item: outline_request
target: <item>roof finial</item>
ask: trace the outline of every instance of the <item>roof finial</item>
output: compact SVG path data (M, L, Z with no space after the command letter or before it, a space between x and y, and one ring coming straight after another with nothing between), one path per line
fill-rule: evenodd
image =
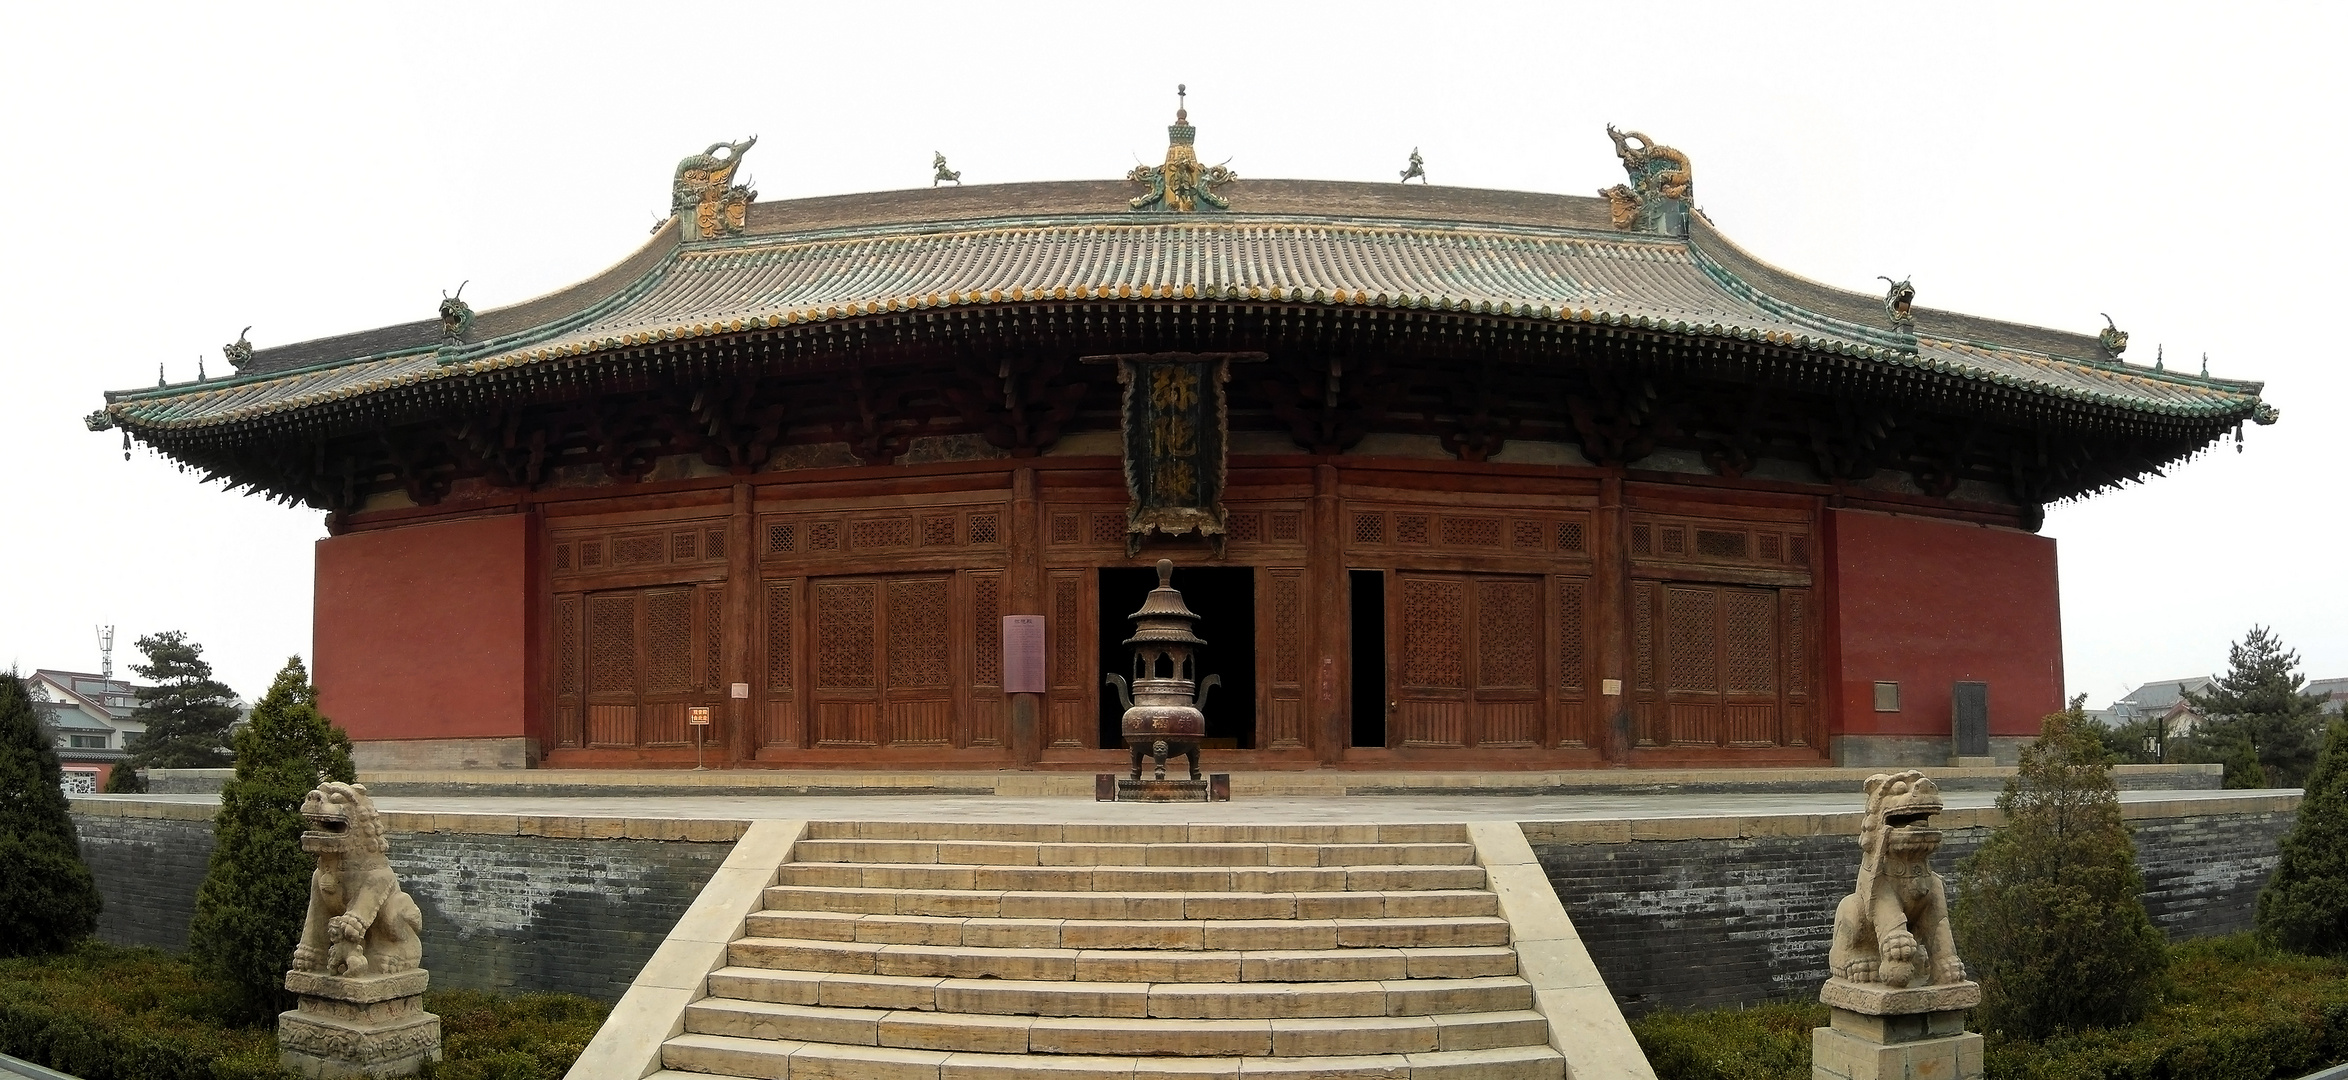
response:
M2205 378L2208 377L2208 358L2206 352L2202 353L2200 375Z
M230 362L233 370L241 372L243 368L253 360L254 352L248 338L250 325L241 331L237 340L222 347L223 354Z
M1419 148L1414 147L1409 156L1407 168L1400 173L1401 182L1406 183L1413 178L1421 179L1422 185L1428 183L1423 160Z
M165 376L163 363L159 362L158 367L158 377L157 388L164 388L168 386Z
M2165 343L2156 345L2156 361L2154 367L2154 371L2161 371L2165 370Z
M1178 108L1175 122L1168 127L1168 148L1164 163L1159 166L1139 165L1126 175L1129 182L1150 185L1150 190L1128 202L1136 210L1154 207L1177 212L1191 212L1201 201L1216 210L1229 209L1228 201L1212 189L1236 180L1237 176L1224 165L1204 166L1198 160L1194 147L1196 128L1187 121L1186 85L1178 85Z
M1178 84L1178 107L1176 123L1187 123L1186 102L1186 84Z

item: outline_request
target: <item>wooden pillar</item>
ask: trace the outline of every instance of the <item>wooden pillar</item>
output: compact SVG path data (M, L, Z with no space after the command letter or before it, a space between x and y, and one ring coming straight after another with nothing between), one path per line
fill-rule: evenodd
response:
M1340 520L1339 473L1334 463L1316 465L1306 565L1307 586L1308 654L1312 661L1306 693L1307 715L1317 718L1314 741L1317 759L1324 768L1338 765L1352 737L1346 690L1350 686L1348 596L1346 570Z
M1044 615L1043 586L1042 513L1036 470L1031 466L1021 466L1013 470L1008 552L1006 614ZM1032 770L1042 755L1041 718L1042 694L1024 693L1010 695L1008 714L1009 738L1015 767ZM999 626L975 628L978 633L1001 634ZM1073 628L1051 627L1052 634L1070 633Z
M736 763L753 759L758 743L754 729L759 721L750 699L733 695L733 688L751 683L750 668L756 624L757 557L753 547L753 488L747 482L734 484L732 509L726 532L727 572L723 604L724 631L721 659L723 706L728 742L725 760Z
M1599 696L1602 748L1607 761L1616 766L1628 766L1633 738L1631 707L1633 674L1628 517L1623 504L1623 479L1619 468L1600 481L1599 501L1594 516L1593 586L1597 629Z

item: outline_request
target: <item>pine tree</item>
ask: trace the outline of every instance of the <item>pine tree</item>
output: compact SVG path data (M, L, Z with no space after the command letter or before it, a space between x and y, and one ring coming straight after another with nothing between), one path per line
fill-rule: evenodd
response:
M216 843L190 926L190 954L198 970L231 990L234 1015L259 1023L294 1005L282 984L305 919L314 862L300 847L305 824L299 810L307 793L324 780L354 781L350 739L317 711L315 693L300 657L290 658L236 737L235 776L224 785L214 829Z
M2257 925L2262 936L2287 949L2313 955L2348 955L2348 721L2335 720L2330 726L2326 743L2307 782L2296 822L2280 843L2280 859L2274 874L2258 900Z
M2008 780L1997 802L2007 822L1960 866L1959 895L1953 916L1961 953L1983 986L1982 1022L1987 1029L2036 1040L2055 1032L2125 1023L2140 1017L2158 993L2166 962L2165 945L2141 903L2142 883L2103 749L2078 697L2066 711L2045 718L2041 736L2022 752L2019 773Z
M180 630L139 637L136 646L147 658L146 664L133 664L133 671L155 684L139 688L134 718L146 724L145 731L131 738L129 765L135 768L219 768L229 763L228 731L239 715L234 692L212 678L212 667L201 658L202 646L188 640Z
M0 958L58 952L94 931L101 902L93 878L81 858L53 738L43 731L29 693L15 671L0 673Z
M2305 680L2297 673L2301 658L2265 627L2253 626L2244 639L2230 646L2228 672L2205 690L2185 692L2185 700L2209 718L2195 737L2205 758L2225 763L2227 787L2300 786L2312 767L2322 739L2321 699L2301 692ZM2252 761L2259 767L2258 784L2250 783Z

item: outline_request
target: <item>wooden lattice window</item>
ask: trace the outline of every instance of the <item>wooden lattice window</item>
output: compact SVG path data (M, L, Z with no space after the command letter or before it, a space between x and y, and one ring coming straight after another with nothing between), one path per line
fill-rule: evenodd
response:
M764 609L765 675L766 689L770 695L786 693L791 689L793 672L792 631L795 581L773 581L766 584Z
M1271 540L1275 542L1297 542L1301 535L1301 515L1293 511L1271 513L1269 520L1269 531Z
M667 589L647 592L645 598L644 652L645 664L644 692L655 695L684 693L692 684L693 666L690 652L692 636L692 595L689 589Z
M592 595L586 602L588 628L587 649L588 688L591 693L631 693L636 687L636 633L634 596L627 594Z
M1263 539L1263 518L1261 514L1253 512L1234 513L1229 516L1227 524L1229 540L1236 542L1255 542Z
M874 629L877 612L877 583L866 581L839 583L825 583L814 585L817 648L815 687L820 690L845 689L868 689L875 686L874 653Z
M1386 524L1385 515L1380 513L1359 513L1354 516L1353 543L1357 545L1381 545L1385 544Z
M1560 579L1557 584L1558 597L1557 614L1559 638L1558 681L1561 690L1576 693L1585 692L1584 681L1587 666L1585 619L1586 582L1581 579Z
M1742 560L1747 559L1748 543L1748 534L1738 531L1699 529L1695 533L1697 553L1708 558Z
M944 687L950 684L948 580L942 577L890 581L887 588L888 652L888 683L891 688L911 687L928 688Z
M1444 543L1449 546L1495 548L1501 545L1501 524L1497 519L1479 518L1445 518L1442 524L1442 534Z
M810 550L823 551L836 550L839 544L839 524L834 521L819 521L810 524L808 541Z
M1541 550L1543 546L1542 531L1540 523L1532 521L1514 521L1512 525L1512 546L1519 549Z
M1556 546L1559 551L1579 553L1586 551L1586 530L1582 522L1559 522L1556 532Z
M705 534L704 557L711 560L723 560L727 557L726 532L722 529L709 529Z
M797 524L793 522L774 522L766 526L766 553L770 555L789 553L797 550L798 540L798 531Z
M1056 544L1075 544L1081 539L1082 520L1079 514L1054 514L1051 520L1050 531L1050 542Z
M1542 642L1541 607L1537 583L1531 580L1484 580L1477 583L1478 617L1476 621L1479 685L1486 687L1528 688L1538 686L1538 659Z
M613 560L616 565L628 566L663 563L666 550L665 536L657 533L637 533L617 536L612 541Z
M699 557L699 532L694 530L681 530L671 533L670 556L673 562L688 562L697 561Z
M1000 533L999 514L991 513L974 513L968 517L968 542L971 546L1000 544Z
M1396 517L1396 540L1401 543L1422 544L1429 542L1431 520L1427 515L1403 514Z
M577 695L582 689L580 642L581 599L577 596L565 596L557 599L554 608L556 663L556 692L561 695Z
M1091 521L1091 541L1097 545L1110 545L1123 544L1127 533L1124 516L1117 514L1093 514Z
M972 683L982 687L999 687L1002 683L1002 574L984 573L972 576L974 648Z
M913 546L914 524L910 517L859 518L850 524L849 543L852 548L865 549Z

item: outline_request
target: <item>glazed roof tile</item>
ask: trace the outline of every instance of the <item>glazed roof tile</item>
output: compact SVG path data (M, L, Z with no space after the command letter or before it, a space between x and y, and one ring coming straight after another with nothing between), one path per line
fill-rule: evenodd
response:
M1124 184L1084 182L888 193L755 205L744 237L680 244L673 224L627 260L575 287L476 317L471 343L444 353L435 320L263 351L234 379L109 395L111 417L136 429L219 429L392 389L655 342L904 311L1042 301L1153 298L1371 306L1629 326L1681 334L1762 341L1898 367L1920 367L2045 395L2156 415L2247 418L2259 409L2259 384L2198 378L2099 360L2095 338L1919 308L1912 333L1889 327L1879 299L1823 286L1759 262L1699 221L1686 239L1609 231L1602 201L1561 196L1319 182L1251 181L1232 212L1184 215L1101 212L1122 203Z

